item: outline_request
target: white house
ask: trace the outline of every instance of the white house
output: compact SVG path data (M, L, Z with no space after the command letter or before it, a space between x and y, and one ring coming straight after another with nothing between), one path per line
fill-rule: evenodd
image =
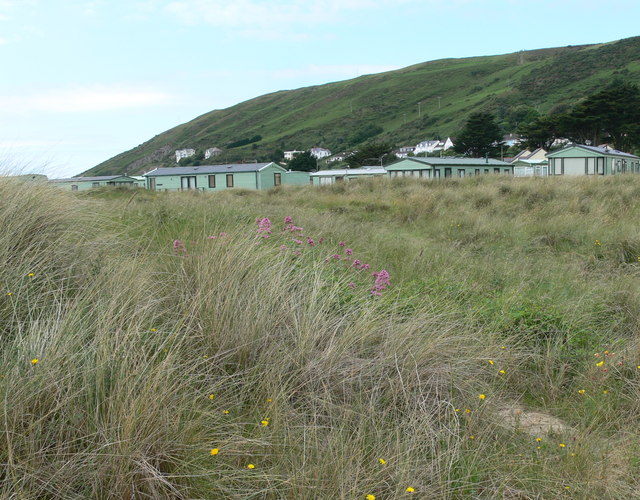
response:
M505 146L510 147L521 143L521 138L519 135L515 134L508 134L503 136L502 142Z
M339 161L343 161L349 156L354 153L350 152L344 152L331 156L333 157L328 158L326 162L331 163Z
M397 150L394 153L397 158L407 158L409 154L414 153L416 148L415 146L403 146L405 147L401 147Z
M293 150L291 151L284 151L284 158L286 161L290 161L291 160L298 154L300 154L304 152L304 151Z
M310 149L310 151L311 155L315 157L317 160L328 157L332 155L331 151L325 148L315 147L314 147Z
M192 156L195 155L195 149L180 149L182 150L177 150L175 151L176 159L176 163L180 163L178 162L183 158L187 158Z
M447 150L453 147L454 145L450 138L448 136L445 141L437 140L433 140L425 141L421 142L415 146L414 150L414 154L425 153L432 153L438 151L442 151Z
M214 147L205 150L204 154L204 158L207 159L218 155L222 153L223 152L220 148Z

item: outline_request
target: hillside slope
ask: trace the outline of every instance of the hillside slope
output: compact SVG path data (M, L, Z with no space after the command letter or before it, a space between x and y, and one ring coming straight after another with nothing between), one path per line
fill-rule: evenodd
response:
M229 143L257 136L262 137L259 142L227 150L218 161L243 161L264 160L276 149L307 149L313 146L324 146L335 152L353 148L370 139L389 141L397 145L412 144L438 135L445 136L454 134L471 112L482 110L495 112L505 132L513 130L527 106L546 112L559 105L574 103L587 94L598 90L613 79L636 80L640 75L640 36L611 43L524 51L504 55L432 61L385 73L364 76L345 81L267 94L222 110L212 111L167 131L88 170L86 174L99 175L142 172L157 166L175 165L174 150L187 147L202 149L215 146L223 148ZM380 126L384 130L370 137L372 125Z

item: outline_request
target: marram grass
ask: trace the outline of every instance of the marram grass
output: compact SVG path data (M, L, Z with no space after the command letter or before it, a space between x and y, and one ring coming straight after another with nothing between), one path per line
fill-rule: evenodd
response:
M175 194L104 190L76 196L48 187L0 182L0 240L5 248L0 269L2 436L0 443L0 496L8 498L368 498L636 498L640 350L638 346L640 236L637 223L640 180L627 176L609 179L473 179L436 183L377 180L317 188L276 189L265 193Z

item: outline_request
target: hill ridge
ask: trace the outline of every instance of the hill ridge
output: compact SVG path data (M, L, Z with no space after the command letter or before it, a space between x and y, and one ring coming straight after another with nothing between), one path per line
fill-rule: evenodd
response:
M640 77L640 36L611 42L520 51L499 55L436 59L393 70L336 82L271 92L228 107L203 113L190 121L172 128L86 171L84 175L138 173L160 166L175 166L174 150L185 148L205 149L214 146L222 148L235 141L260 136L260 141L227 150L218 162L268 160L277 149L307 149L314 146L326 147L335 153L354 148L371 139L391 142L397 145L415 144L423 140L453 135L473 111L489 111L495 113L505 132L512 131L527 107L547 112L560 106L571 105L616 78L632 81Z

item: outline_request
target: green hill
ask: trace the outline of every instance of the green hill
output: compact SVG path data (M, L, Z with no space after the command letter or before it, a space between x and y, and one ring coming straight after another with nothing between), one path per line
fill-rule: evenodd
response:
M389 141L397 145L411 145L430 138L455 134L470 113L481 110L495 112L505 133L512 131L530 106L543 113L564 105L571 105L586 95L600 89L613 79L636 80L640 75L640 36L610 43L524 51L504 55L432 61L389 72L365 76L345 81L267 94L222 110L215 110L169 130L88 170L86 174L138 173L157 166L175 165L174 149L186 148L204 149L216 146L225 150L219 161L249 161L267 159L277 149L307 149L314 146L326 147L335 152L351 149L371 139ZM256 142L231 149L226 145L257 137L261 138Z

